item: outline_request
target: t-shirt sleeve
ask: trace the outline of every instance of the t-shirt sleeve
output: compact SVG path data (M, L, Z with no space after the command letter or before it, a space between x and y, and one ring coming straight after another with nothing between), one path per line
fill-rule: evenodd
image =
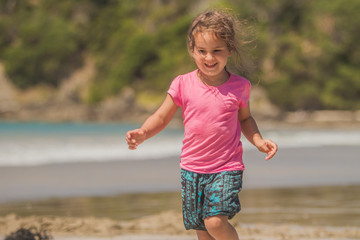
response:
M248 106L249 98L250 100L251 85L250 81L243 79L242 86L243 84L240 99L240 104L239 104L241 108L246 108Z
M176 105L181 107L182 106L182 102L181 85L181 79L182 79L181 75L179 76L177 76L172 82L168 90L168 94L173 98L174 102Z

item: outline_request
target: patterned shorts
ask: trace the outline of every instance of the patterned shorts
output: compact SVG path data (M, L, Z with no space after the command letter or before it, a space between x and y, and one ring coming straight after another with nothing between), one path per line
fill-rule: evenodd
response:
M217 215L228 215L230 220L235 214L239 212L241 208L238 194L241 190L242 186L242 179L243 171L230 171L211 174L200 174L182 169L181 172L182 194L183 210L183 220L186 229L206 230L204 222L205 218Z

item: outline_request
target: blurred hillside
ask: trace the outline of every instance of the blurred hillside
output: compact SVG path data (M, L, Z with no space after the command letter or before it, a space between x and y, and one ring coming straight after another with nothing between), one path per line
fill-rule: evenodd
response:
M210 7L218 6L232 8L245 22L243 39L251 42L243 47L247 54L240 66L231 66L234 72L250 79L254 87L252 108L260 117L276 119L283 117L285 112L298 112L296 119L303 118L309 111L326 110L347 110L353 112L360 109L360 25L360 16L356 13L360 7L360 0L349 0L344 5L342 0L325 1L297 0L228 0L224 1L158 0L77 0L0 0L0 119L29 119L93 121L123 120L142 118L155 108L161 102L172 79L179 74L192 71L195 67L186 49L186 33L193 16ZM357 118L355 113L348 118Z

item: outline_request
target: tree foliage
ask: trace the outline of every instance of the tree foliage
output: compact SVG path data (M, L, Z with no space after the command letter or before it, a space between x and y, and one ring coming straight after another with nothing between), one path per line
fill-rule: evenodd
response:
M5 65L7 76L20 88L27 88L41 84L56 86L83 63L83 58L89 55L96 59L97 74L90 89L88 103L95 103L110 95L117 94L123 88L130 85L139 91L146 90L157 92L166 90L172 80L176 75L192 70L195 66L188 55L186 47L186 35L189 24L196 13L202 10L194 1L158 0L145 1L137 0L75 0L40 0L36 1L24 0L0 0L0 59ZM258 66L257 70L248 76L253 83L259 83L264 86L271 101L284 110L349 109L360 109L360 44L360 17L356 12L360 7L359 0L348 0L345 5L341 0L326 1L296 0L224 0L220 5L232 8L241 18L249 19L257 33L257 47L251 50L251 56L255 56L255 61Z
M125 86L130 85L134 86L138 89L149 89L153 91L163 91L168 87L169 83L176 75L186 70L190 70L189 57L187 53L185 40L188 26L191 20L186 13L191 1L152 1L129 0L127 1L113 1L104 8L94 21L91 36L93 36L90 46L93 52L99 57L98 66L99 73L92 89L90 101L96 101L108 94L116 94L119 90Z
M1 35L4 36L3 47L0 51L2 60L4 61L7 73L12 81L20 88L25 88L40 84L46 84L56 86L63 79L81 64L81 45L82 43L76 30L69 20L57 12L40 5L33 5L26 1L2 1L2 5L6 9L2 14Z
M255 0L253 1L242 1L241 6L234 1L233 5L238 5L238 10L244 16L256 18L259 31L257 54L260 65L260 80L265 87L271 100L283 110L347 109L360 109L360 77L359 73L360 59L359 40L360 18L355 12L360 6L360 2L356 0L349 1L345 5L341 0L327 1L295 0L291 1L283 0Z

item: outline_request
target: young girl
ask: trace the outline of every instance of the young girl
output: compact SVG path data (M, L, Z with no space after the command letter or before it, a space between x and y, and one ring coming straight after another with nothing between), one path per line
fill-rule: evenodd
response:
M267 154L266 160L272 158L277 151L277 145L270 140L263 139L249 109L250 82L244 78L230 73L226 68L228 58L239 53L239 44L236 40L236 20L228 13L215 10L204 12L194 19L190 27L188 35L188 49L198 68L194 71L177 77L173 80L165 100L157 111L145 121L141 128L127 132L126 140L130 149L136 149L138 145L159 132L168 124L179 107L182 108L183 123L185 130L180 164L181 168L183 211L184 226L188 229L195 229L199 240L234 240L239 238L233 226L228 222L240 209L238 194L242 186L242 175L244 168L242 157L243 150L240 138L242 132L246 137L258 150Z

